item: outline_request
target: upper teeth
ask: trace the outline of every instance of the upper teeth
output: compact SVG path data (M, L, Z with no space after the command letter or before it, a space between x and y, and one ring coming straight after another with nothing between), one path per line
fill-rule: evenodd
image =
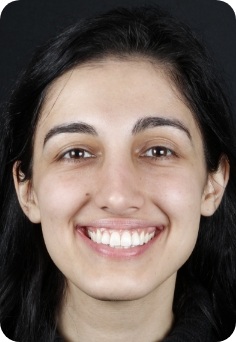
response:
M148 233L143 231L138 232L137 230L127 231L129 230L122 231L106 230L102 229L92 230L88 230L88 234L92 241L96 242L96 243L108 245L111 247L118 247L116 248L122 247L126 248L131 247L142 245L148 242L154 237L155 233L155 232Z

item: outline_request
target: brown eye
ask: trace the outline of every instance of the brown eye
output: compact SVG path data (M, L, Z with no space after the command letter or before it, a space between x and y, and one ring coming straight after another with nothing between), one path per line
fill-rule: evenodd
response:
M83 159L93 157L93 155L87 151L82 149L72 149L68 151L63 155L63 159Z
M170 149L163 146L156 146L147 150L144 155L147 157L158 158L166 157L170 157L174 155L174 152Z

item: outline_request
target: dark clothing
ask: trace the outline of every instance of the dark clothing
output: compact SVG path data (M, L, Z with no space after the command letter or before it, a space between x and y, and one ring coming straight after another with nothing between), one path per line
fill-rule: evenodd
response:
M208 320L203 315L197 314L195 316L193 311L193 315L180 320L176 324L171 332L162 342L217 342L216 338L214 335L212 327Z
M190 298L186 301L183 313L175 324L172 330L168 336L162 342L218 342L214 333L212 325L206 315L201 309L198 304L201 300L202 307L204 305L205 310L210 317L212 314L212 304L207 294L204 289L199 289L199 293L194 297Z

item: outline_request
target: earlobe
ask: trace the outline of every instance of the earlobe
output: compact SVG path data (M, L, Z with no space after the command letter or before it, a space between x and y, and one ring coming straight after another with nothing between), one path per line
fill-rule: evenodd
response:
M229 176L230 167L227 159L224 155L220 161L217 171L208 175L207 183L205 186L203 196L202 195L201 214L204 216L212 216L220 204L226 187L228 182Z
M17 194L18 200L23 211L30 221L34 223L40 223L40 213L38 205L36 196L32 187L32 184L30 180L21 181L18 176L17 165L18 167L18 162L16 162L13 167L13 176L15 188Z

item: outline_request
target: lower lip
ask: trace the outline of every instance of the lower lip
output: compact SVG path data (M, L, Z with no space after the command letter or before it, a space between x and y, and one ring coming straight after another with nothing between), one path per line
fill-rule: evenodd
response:
M79 237L84 241L87 246L100 255L106 257L117 259L129 259L143 254L152 247L152 246L160 236L163 232L163 229L162 231L158 231L157 233L149 242L142 245L136 247L124 248L114 248L107 245L101 244L94 242L84 234L83 230L77 227L76 231Z

